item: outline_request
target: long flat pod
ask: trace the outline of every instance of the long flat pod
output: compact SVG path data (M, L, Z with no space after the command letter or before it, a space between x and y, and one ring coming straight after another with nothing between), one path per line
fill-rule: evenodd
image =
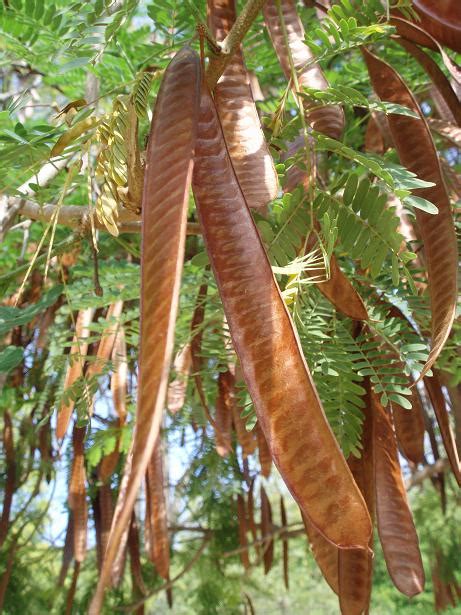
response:
M326 581L339 597L340 608L343 615L357 615L368 610L371 595L372 573L372 536L369 543L370 549L366 551L362 549L339 549L330 543L304 519L305 527L315 559ZM351 455L348 460L348 464L365 500L372 520L374 516L374 486L372 422L369 393L367 392L366 403L364 410L365 414L361 439L362 447L362 453L359 459ZM367 391L370 391L368 382Z
M411 92L399 75L391 66L363 48L364 55L374 90L382 100L401 104L418 113L419 119L407 116L392 114L388 116L389 123L394 142L402 164L423 180L434 182L434 186L418 190L418 194L438 206L438 214L432 215L417 209L415 213L423 242L430 290L432 318L431 349L428 360L421 373L421 377L430 369L440 353L449 335L455 315L457 299L457 275L458 261L456 239L449 199L443 178L437 153L430 131L418 104Z
M75 327L75 333L70 351L70 362L66 373L64 385L64 391L71 388L77 379L83 375L84 361L88 348L88 344L87 339L90 334L89 328L94 314L94 308L87 308L78 312ZM56 427L56 435L57 439L61 439L65 436L71 417L75 403L72 399L61 404L58 413Z
M167 517L167 506L164 485L163 456L160 438L158 439L147 468L146 479L146 493L147 509L149 512L149 556L152 562L154 563L158 573L163 579L168 579L169 573L169 541Z
M424 377L424 383L436 416L442 438L443 444L445 449L454 475L457 482L461 487L461 466L454 435L451 427L441 383L437 373L434 369L433 377Z
M449 80L445 75L435 60L427 53L411 41L404 38L398 38L397 40L415 59L424 69L430 78L445 102L458 125L461 126L461 103Z
M231 429L232 431L232 407L234 404L234 390L235 378L228 369L226 372L220 372L218 378L218 393L216 403L216 410L215 421L217 428L215 431L216 445L216 449L219 455L223 457L227 456L232 450Z
M262 554L264 566L264 573L268 574L272 568L274 555L274 541L272 533L273 529L272 525L273 521L272 516L272 509L270 501L262 484L260 490L261 510L261 529L262 539L265 539L262 546L263 553Z
M289 590L289 548L288 539L286 535L286 530L281 534L282 546L283 566L283 570L284 584L286 589ZM283 495L280 498L280 509L281 527L286 528L288 524L286 510Z
M115 514L100 580L90 608L90 613L98 613L102 604L104 589L108 583L112 564L116 556L122 536L129 523L136 496L158 436L165 399L174 340L174 329L178 306L178 299L185 245L187 214L200 91L200 60L190 48L185 48L176 55L166 70L157 99L149 138L142 205L141 307L140 338L141 342L138 383L138 401L132 463L124 501Z
M215 107L208 91L204 88L202 93L193 187L206 246L218 285L231 335L258 418L270 448L272 457L293 496L314 525L333 543L345 547L367 547L371 531L371 522L364 502L329 426L303 355L298 337L273 275L269 261L230 162Z
M392 414L397 440L404 456L410 461L417 464L424 462L424 439L425 429L424 418L418 391L413 386L411 399L412 409L408 410L393 402L392 405Z
M68 498L69 506L73 513L73 517L74 557L76 562L81 562L85 559L87 543L87 531L88 513L86 497L86 475L84 461L84 441L86 429L75 426L73 432L73 459Z
M328 83L321 69L317 63L312 63L314 57L310 49L304 42L305 35L303 26L298 14L293 0L280 0L280 7L286 30L288 49L285 43L284 28L279 17L279 12L276 0L268 0L263 7L264 18L278 58L287 79L291 79L290 53L300 88L306 86L322 90L328 88ZM336 105L331 105L319 107L317 103L310 105L304 102L304 107L307 119L314 129L336 139L341 139L344 128L344 114L342 108ZM310 110L309 106L316 107Z
M237 176L248 205L253 208L263 208L278 195L278 179L274 164L261 128L258 112L252 94L249 75L245 67L241 50L237 50L226 67L214 90L214 97L229 153ZM208 24L217 41L223 41L236 19L235 0L208 0Z
M397 445L391 421L387 412L383 407L375 393L371 391L371 403L373 422L373 442L375 477L375 501L378 531L387 567L392 580L397 589L410 598L424 590L424 573L418 540L411 512L408 503L398 456Z
M441 43L460 53L461 53L461 6L458 0L446 0L442 2L439 0L413 0L413 4L420 17L422 27Z
M390 20L391 25L396 26L398 34L408 40L438 52L441 56L444 64L450 74L456 82L460 83L461 79L461 69L447 54L436 39L427 31L415 23L402 18L398 15L393 15Z

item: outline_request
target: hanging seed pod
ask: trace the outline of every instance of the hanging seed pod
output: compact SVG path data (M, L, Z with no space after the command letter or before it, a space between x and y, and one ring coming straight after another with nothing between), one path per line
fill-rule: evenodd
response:
M214 98L231 160L236 174L249 207L257 209L263 208L278 195L278 179L274 164L261 127L257 109L252 94L249 76L245 67L241 50L238 50L227 65L214 90ZM208 22L211 32L217 41L222 41L231 29L236 17L235 0L208 0Z
M370 519L364 502L329 427L300 348L300 343L274 277L260 238L233 171L212 99L207 91L203 88L197 140L193 187L206 246L218 285L231 335L256 412L270 449L271 455L288 487L312 522L334 543L346 547L367 548L371 529ZM254 285L249 263L259 272L258 284ZM306 457L305 450L310 450L312 454Z

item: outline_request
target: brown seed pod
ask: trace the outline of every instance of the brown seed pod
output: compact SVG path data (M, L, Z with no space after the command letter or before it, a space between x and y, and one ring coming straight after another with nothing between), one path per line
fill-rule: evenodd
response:
M73 459L68 499L70 508L73 514L74 552L74 557L77 562L81 562L85 559L87 542L87 534L88 512L86 496L86 475L84 461L84 441L86 432L86 428L79 428L75 426L73 432Z
M232 409L235 403L234 396L234 389L235 379L229 370L228 371L219 373L218 380L218 394L216 402L216 413L215 420L217 428L215 432L216 442L216 449L219 455L223 457L228 455L232 450L231 434L232 422Z
M156 444L147 468L146 479L146 520L149 533L149 557L154 564L159 575L166 580L169 578L169 564L170 560L169 547L169 539L167 517L167 507L164 486L163 457L161 442L159 438Z
M67 369L64 385L64 391L70 388L83 373L84 361L88 348L88 342L86 341L90 334L89 327L93 318L94 312L94 308L87 308L78 312L75 329L75 334L70 351L70 363ZM66 403L62 403L58 411L56 430L56 435L57 439L61 439L65 436L74 407L74 401L70 400Z
M174 331L184 254L190 184L192 171L201 77L200 59L189 47L179 51L166 69L156 102L147 151L142 208L141 305L141 340L138 385L138 404L134 436L132 464L123 501L116 510L102 571L96 592L90 606L90 614L99 613L114 560L118 552L121 539L129 523L136 496L158 437L168 382L168 376L174 342Z
M403 104L417 113L419 119L401 115L389 114L388 119L393 139L402 164L423 180L434 182L434 186L418 190L417 194L438 206L438 214L432 215L416 209L415 213L423 242L430 290L432 317L431 350L428 360L421 373L420 378L430 369L440 353L449 335L455 315L457 300L457 276L458 260L456 239L450 204L443 178L437 153L427 124L416 100L402 79L391 66L363 48L363 52L374 90L382 100Z
M412 409L410 410L404 408L393 402L392 405L392 415L397 439L400 448L404 456L410 461L416 464L423 462L424 456L424 439L425 429L424 418L421 403L417 389L413 386L411 399Z
M417 12L420 18L420 26L428 32L441 43L460 53L461 53L461 6L457 0L445 0L443 3L438 0L413 0L413 5Z
M376 511L378 531L387 567L392 580L397 589L410 598L424 590L424 573L417 535L408 502L399 462L395 436L388 413L383 407L375 393L371 391L371 403L373 426L373 447L374 455Z
M299 88L305 86L320 89L328 88L328 83L321 69L317 63L313 63L314 56L310 50L304 42L305 35L303 26L298 14L293 0L280 0L280 7L285 25L288 44L288 50L285 44L284 29L280 19L276 0L268 0L263 6L264 19L281 66L287 78L291 80L290 55L297 75ZM342 108L336 105L331 105L319 107L317 103L304 102L304 109L307 120L316 131L323 133L335 139L341 139L344 128L344 114Z
M253 208L263 208L277 196L278 180L272 157L264 137L250 85L250 78L245 67L242 53L239 49L226 67L214 90L214 98L232 163L248 205ZM222 41L231 29L236 17L235 0L208 0L208 22L211 32L217 41Z
M244 498L242 494L237 494L237 509L238 527L239 543L242 550L240 553L240 558L245 570L247 570L250 566L249 555L248 551L247 528L246 512L245 507L245 502Z
M367 548L371 530L370 519L364 502L336 442L325 416L304 359L297 334L282 298L260 238L235 176L226 148L217 114L209 92L203 88L193 182L193 187L204 238L220 293L233 342L261 426L271 451L271 455L288 487L310 520L333 542L344 547ZM254 285L253 270L258 270L258 283Z
M447 412L446 404L440 380L437 371L434 369L433 377L424 377L424 383L436 416L442 438L443 444L447 454L453 474L457 482L461 487L461 465L457 449L456 442L450 423L449 416Z
M261 485L260 493L261 503L261 530L262 538L265 539L262 546L263 553L264 571L265 575L269 573L272 567L274 555L274 542L272 534L273 529L272 524L272 509L270 501L263 486Z

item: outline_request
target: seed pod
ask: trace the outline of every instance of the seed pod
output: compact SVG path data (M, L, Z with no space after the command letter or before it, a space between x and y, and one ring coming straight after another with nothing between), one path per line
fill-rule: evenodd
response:
M263 6L264 19L280 63L287 79L291 80L290 55L297 75L299 87L307 86L321 90L328 88L328 83L321 69L317 63L312 63L314 57L308 46L304 42L305 35L303 26L298 14L293 0L280 0L280 7L286 30L288 49L285 44L284 28L279 18L279 13L276 0L267 0ZM344 114L342 108L336 105L318 106L318 103L303 102L306 119L316 131L323 133L335 139L341 139L344 128Z
M263 486L261 485L260 495L261 499L261 528L262 538L265 539L262 546L263 551L264 573L268 574L272 567L274 554L274 541L272 535L272 509L270 501Z
M244 64L242 52L238 50L226 67L214 90L214 99L233 166L249 207L257 209L263 208L278 195L278 178L270 152L264 137L250 85L250 79ZM208 22L211 32L217 41L222 41L231 29L236 17L235 0L208 0Z
M424 572L419 548L419 544L411 512L408 503L404 484L398 458L397 446L390 419L375 393L371 391L371 405L373 421L373 434L376 510L378 531L387 567L392 580L397 589L410 598L424 590Z
M270 449L271 455L290 491L313 523L333 542L344 547L367 548L371 529L370 519L364 502L335 440L322 408L301 350L300 343L276 282L257 230L234 174L212 99L207 90L203 88L197 140L193 187L206 245L220 293L231 335L256 412ZM254 284L253 270L258 270L258 283ZM306 450L312 451L310 456L305 455Z
M130 521L137 493L144 476L158 438L168 383L168 376L174 344L174 332L184 255L189 197L189 190L192 172L200 90L201 72L199 56L188 47L178 52L166 70L156 102L147 151L142 208L141 303L140 354L138 384L138 403L133 445L132 465L126 484L126 495L116 510L101 575L89 611L93 615L101 610L105 588L108 584L113 562L118 552L121 539Z
M431 351L428 360L421 373L420 378L430 369L440 353L449 335L455 315L457 300L457 276L458 260L456 239L450 204L443 178L437 153L427 124L416 100L402 79L391 66L363 48L363 52L373 87L378 95L383 100L401 104L413 110L418 115L418 119L412 117L394 114L387 116L394 142L402 164L423 180L433 182L434 186L417 190L417 194L435 204L438 209L438 214L432 215L416 209L415 213L423 242L430 291L432 316Z

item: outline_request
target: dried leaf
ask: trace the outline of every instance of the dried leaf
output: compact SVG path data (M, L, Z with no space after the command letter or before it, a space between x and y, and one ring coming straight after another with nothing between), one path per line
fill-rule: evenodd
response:
M263 208L278 195L278 179L274 164L261 127L259 117L250 86L250 78L245 67L241 50L237 50L214 89L214 97L232 164L248 204L251 208ZM235 20L235 0L208 0L208 24L217 41L222 41L228 33Z
M158 437L168 381L168 376L174 341L174 332L184 252L189 194L199 99L200 63L198 56L189 48L185 48L176 55L165 72L156 103L148 146L142 208L141 309L141 341L138 384L138 407L134 437L132 465L122 506L116 511L102 572L89 612L98 613L102 605L104 590L108 583L112 564L117 554L122 536L129 523L136 496Z
M304 42L305 35L303 26L298 14L293 0L280 0L280 6L285 25L289 49L286 48L283 29L280 19L276 0L268 0L263 6L264 19L281 66L287 78L291 80L290 53L296 72L300 89L304 86L319 89L326 89L329 85L319 65L312 62L314 57L310 49ZM314 130L325 134L340 141L344 128L344 114L341 107L334 105L319 107L317 103L312 104L307 101L303 101L306 118ZM310 63L306 69L304 66Z
M378 95L383 100L402 104L416 112L420 119L407 116L390 114L388 118L394 142L402 164L423 180L434 182L435 186L414 191L419 195L438 206L438 214L434 215L428 214L417 209L415 213L423 242L427 265L432 311L432 331L431 350L428 360L421 373L420 378L430 369L440 353L449 335L455 314L457 299L457 273L458 261L456 239L450 204L443 178L437 153L427 124L416 100L397 72L389 65L364 49L363 51L373 87Z
M375 393L371 391L371 405L373 421L373 438L375 482L376 511L378 531L386 563L391 579L398 590L409 597L413 596L423 591L424 585L424 573L417 535L408 502L398 457L397 444L390 419Z
M95 126L97 125L98 121L96 117L88 117L78 122L61 135L56 143L53 147L50 153L50 158L54 158L63 152L65 148L83 134L87 132Z
M204 88L202 95L193 184L203 234L220 293L233 342L259 421L271 450L271 455L288 487L310 520L334 543L346 547L367 547L371 529L370 519L364 503L331 431L322 408L301 350L300 343L274 277L260 238L233 171L212 99ZM258 271L257 284L254 279L254 271ZM305 455L306 450L312 451L310 456Z

